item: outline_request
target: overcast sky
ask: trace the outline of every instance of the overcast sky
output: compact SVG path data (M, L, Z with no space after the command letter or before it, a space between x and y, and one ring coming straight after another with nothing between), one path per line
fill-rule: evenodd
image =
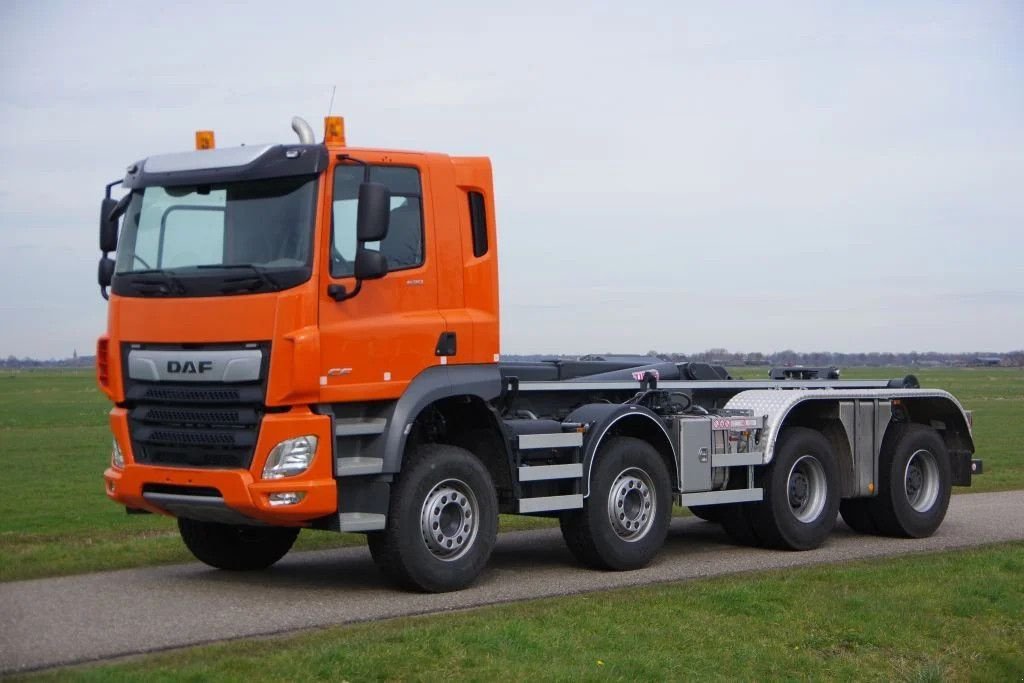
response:
M121 176L127 163L152 154L191 149L194 129L215 128L218 146L291 141L290 116L303 115L318 130L336 84L335 112L345 116L350 144L491 156L494 165L500 238L503 353L698 351L713 347L741 350L928 351L1006 350L1024 348L1024 3L686 3L508 3L384 3L0 2L0 355L49 357L91 352L105 325L105 307L95 284L97 213L104 184Z

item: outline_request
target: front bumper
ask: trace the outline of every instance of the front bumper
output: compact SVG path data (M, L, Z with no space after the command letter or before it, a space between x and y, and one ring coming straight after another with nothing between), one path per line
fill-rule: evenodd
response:
M288 412L268 414L263 417L252 463L249 469L204 469L136 464L131 450L126 409L115 408L110 411L110 427L125 456L125 468L109 468L103 473L108 498L131 509L138 509L168 515L192 516L188 511L193 509L205 519L299 526L337 511L337 489L333 474L333 437L330 417L312 413L306 408L295 408ZM282 479L264 480L259 478L271 449L281 441L303 435L316 435L319 442L317 452L309 469L301 475ZM304 492L303 499L295 504L272 506L269 500L271 493ZM219 506L225 509L208 514L201 512Z

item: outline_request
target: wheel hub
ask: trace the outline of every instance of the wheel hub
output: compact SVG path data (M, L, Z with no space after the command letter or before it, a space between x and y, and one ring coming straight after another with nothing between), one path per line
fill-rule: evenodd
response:
M917 450L908 460L905 473L905 490L908 501L912 508L918 512L926 512L932 508L938 499L940 487L938 465L934 455L930 452L925 450Z
M434 486L424 499L420 517L421 533L428 550L438 558L449 561L456 559L466 552L471 546L476 536L479 524L478 504L472 490L462 481L454 479L447 479Z
M652 526L656 509L656 503L653 493L653 485L648 474L636 468L630 468L620 473L615 479L610 489L608 499L608 515L612 528L619 537L628 541L636 541L646 535Z
M807 478L803 473L795 473L790 482L790 497L791 503L799 507L805 505L807 499L809 486Z
M791 511L798 520L805 523L810 523L816 521L824 509L826 502L827 482L822 464L814 455L804 455L797 459L790 471L788 481L788 500Z

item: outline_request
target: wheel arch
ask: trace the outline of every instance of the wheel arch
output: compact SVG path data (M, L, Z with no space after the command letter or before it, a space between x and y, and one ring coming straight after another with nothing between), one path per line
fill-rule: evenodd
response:
M894 400L895 406L902 406L906 421L930 427L936 430L945 443L948 451L965 450L973 453L975 449L972 432L964 411L958 402L950 398L942 397L924 396L920 397L908 397Z
M424 417L434 411L461 425L475 419L485 420L483 426L502 434L500 422L488 405L501 394L501 378L497 365L468 365L464 366L434 366L418 374L388 412L386 430L376 442L375 455L383 460L383 473L396 473L400 471L411 434ZM442 443L454 443L449 439L442 439Z
M842 497L850 497L856 494L856 477L854 469L854 456L850 436L839 417L837 400L809 400L797 404L781 421L778 428L769 437L772 441L773 448L784 431L791 427L802 427L811 429L823 435L831 446L836 458L836 463L839 474L840 493Z
M566 422L577 422L590 425L583 440L583 469L584 475L582 486L584 498L589 497L591 476L596 455L602 444L617 436L626 436L639 439L652 445L664 461L672 483L673 491L678 490L679 482L678 461L669 433L659 417L651 411L641 406L616 404L589 404L576 409L566 418Z
M762 415L766 418L763 442L765 464L771 462L778 437L787 426L798 425L819 429L834 445L840 462L841 486L844 497L872 495L869 483L877 481L877 461L886 434L900 421L909 421L936 428L951 453L958 449L962 456L956 461L968 468L968 473L962 476L969 477L970 453L974 452L974 443L963 407L950 393L939 390L904 389L858 390L812 390L792 389L787 391L771 390L752 390L741 392L728 401L725 408L750 409L754 415ZM850 413L842 414L840 403L850 410L849 404L856 401L876 401L876 411L873 443L865 444L856 442ZM866 449L872 450L871 462L860 456ZM841 431L835 427L838 421Z

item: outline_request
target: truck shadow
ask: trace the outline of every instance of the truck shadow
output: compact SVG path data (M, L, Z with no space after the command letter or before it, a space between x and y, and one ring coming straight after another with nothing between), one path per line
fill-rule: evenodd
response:
M294 553L267 570L252 572L225 572L199 565L192 565L177 578L184 581L229 586L250 586L265 591L289 590L336 591L340 589L363 591L394 591L394 586L380 574L365 547L348 548ZM485 584L503 575L521 574L526 581L531 573L565 570L598 571L585 568L571 554L557 529L500 533L495 549L478 585ZM729 538L720 525L693 518L673 518L664 546L654 562L686 562L688 557L696 561L725 547L747 550L753 549L738 545ZM840 521L833 532L833 537L852 537L854 533ZM785 551L753 548L761 553L776 553Z

